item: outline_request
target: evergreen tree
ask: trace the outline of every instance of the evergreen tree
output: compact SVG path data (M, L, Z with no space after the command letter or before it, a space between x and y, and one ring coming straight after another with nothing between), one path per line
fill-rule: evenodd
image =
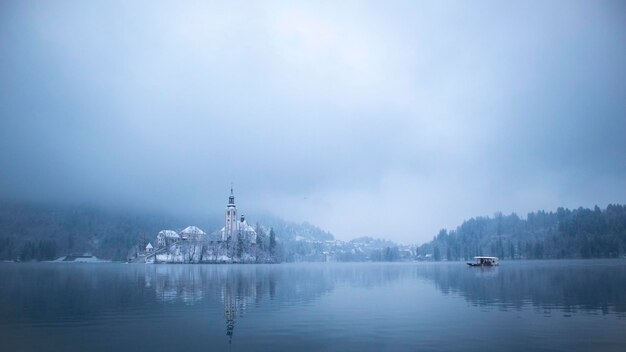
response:
M434 251L434 252L433 256L435 261L440 261L441 259L440 251L438 246L435 246Z
M238 233L237 240L237 250L236 250L238 259L239 258L242 258L244 250L244 242L243 237L241 233Z
M276 241L275 234L273 228L270 229L269 244L269 251L272 258L272 260L274 260L276 255Z

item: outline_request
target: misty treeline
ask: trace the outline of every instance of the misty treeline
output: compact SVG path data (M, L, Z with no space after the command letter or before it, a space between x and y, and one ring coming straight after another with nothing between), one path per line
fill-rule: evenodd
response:
M282 243L284 250L284 257L286 262L322 262L326 261L349 262L392 261L413 260L413 257L406 246L399 246L392 241L364 236L348 241L322 240L308 240L286 241Z
M135 211L109 210L105 208L86 205L64 205L1 200L0 205L0 260L18 260L22 261L41 260L50 260L66 255L76 255L91 254L103 259L125 261L132 252L137 250L137 245L151 243L155 245L156 234L163 229L181 229L191 224L195 224L204 229L211 231L223 227L219 209L215 213L215 218L193 219L182 219L161 214L148 214ZM283 245L294 240L297 233L308 238L333 238L330 234L310 224L295 224L276 218L268 218L267 223L274 229L277 255L281 261ZM266 237L269 249L269 230ZM235 242L232 247L239 251Z
M573 210L560 208L555 212L541 211L530 213L525 220L514 214L472 218L453 230L442 230L432 241L417 248L398 246L389 241L360 238L342 244L332 241L332 235L310 224L294 224L273 218L263 222L276 232L276 254L279 261L397 261L419 259L450 260L467 260L477 255L493 255L505 259L577 258L616 257L626 255L626 207L622 205L609 205L605 210L580 208ZM191 222L161 215L142 215L132 212L112 211L90 206L65 206L1 201L0 206L0 260L49 260L64 255L93 254L100 258L124 261L140 244L155 243L156 233L165 228L183 229ZM194 222L199 226L208 230L222 228L221 218L213 221ZM237 240L227 250L243 256L249 250Z
M399 247L394 244L378 248L371 248L361 251L350 250L339 253L335 256L335 260L343 262L371 261L374 262L388 262L412 260L414 258L405 251L401 252Z
M530 212L525 220L515 214L505 215L498 213L493 217L477 217L466 221L455 230L448 231L444 229L430 242L419 247L416 254L420 258L431 258L435 260L467 260L479 255L496 256L503 259L549 259L572 258L614 258L626 255L626 207L622 205L609 205L603 210L596 206L594 209L580 208L573 210L558 208L556 212Z
M119 211L111 211L96 207L80 205L66 206L21 202L1 201L0 206L0 259L28 261L33 260L51 260L63 255L80 255L88 253L103 258L123 261L132 247L142 238L147 238L166 226L179 221L167 217L154 215L140 215Z

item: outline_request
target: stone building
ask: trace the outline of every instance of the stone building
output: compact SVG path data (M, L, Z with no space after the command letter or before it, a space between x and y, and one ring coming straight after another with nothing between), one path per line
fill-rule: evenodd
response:
M235 199L232 187L225 213L225 222L224 226L220 231L221 241L237 240L240 234L244 240L252 243L256 243L257 235L255 229L248 224L243 214L237 219L237 209L235 203Z
M157 238L157 246L160 247L168 246L180 240L180 236L179 235L176 231L170 230L163 230L158 233Z
M180 232L180 238L183 240L191 240L200 241L204 240L205 232L199 228L195 226L189 226Z

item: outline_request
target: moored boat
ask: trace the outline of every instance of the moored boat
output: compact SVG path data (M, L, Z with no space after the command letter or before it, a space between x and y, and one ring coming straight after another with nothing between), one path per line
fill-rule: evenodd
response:
M468 266L473 266L471 267L477 266L481 266L479 267L486 266L490 266L488 267L495 266L499 266L498 257L477 256L475 258L474 256L475 261L474 263L468 262L467 263Z

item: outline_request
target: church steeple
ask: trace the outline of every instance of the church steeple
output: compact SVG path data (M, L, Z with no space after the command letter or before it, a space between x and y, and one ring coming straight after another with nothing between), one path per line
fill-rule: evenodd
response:
M234 204L234 200L233 187L231 183L230 195L229 199L228 206L234 206L235 202Z
M236 236L238 228L237 217L237 211L234 200L234 196L232 184L231 183L231 187L229 199L225 213L225 224L224 231L222 234L222 240L225 241Z
M231 186L229 200L225 210L224 227L221 231L221 241L228 241L237 239L240 234L251 243L255 244L257 239L255 230L248 224L244 215L242 213L240 218L237 217L237 209L235 203L233 187L231 182Z

